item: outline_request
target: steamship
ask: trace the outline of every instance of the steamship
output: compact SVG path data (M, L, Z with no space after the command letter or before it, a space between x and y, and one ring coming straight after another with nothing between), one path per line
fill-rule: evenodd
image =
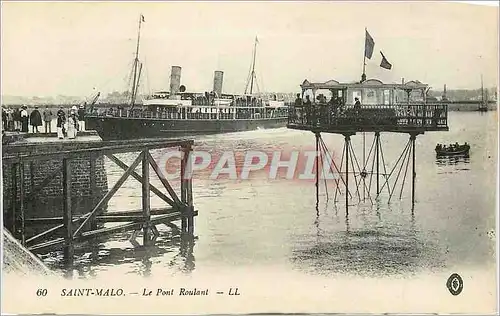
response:
M136 102L138 89L143 64L139 60L140 30L142 19L139 19L139 30L137 42L137 49L133 65L133 78L130 93L130 101L123 104L109 104L105 106L94 104L87 108L85 117L86 129L96 130L102 139L109 140L160 137L166 138L171 137L224 133L272 128L286 127L288 118L288 108L283 97L276 95L261 97L253 94L255 76L255 59L257 43L257 37L255 41L251 70L245 93L241 95L222 94L223 78L223 71L214 71L213 91L203 93L187 92L185 86L181 84L181 67L172 65L169 91L161 91L154 93L141 102Z

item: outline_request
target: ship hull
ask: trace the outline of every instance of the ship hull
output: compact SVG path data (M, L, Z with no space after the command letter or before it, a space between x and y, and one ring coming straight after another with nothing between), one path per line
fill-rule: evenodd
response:
M132 139L151 138L160 137L164 138L225 133L254 130L261 128L267 129L272 128L286 127L288 121L286 117L265 119L216 120L188 119L183 120L140 118L131 118L99 116L100 117L85 117L86 130L96 130L102 139L107 140Z

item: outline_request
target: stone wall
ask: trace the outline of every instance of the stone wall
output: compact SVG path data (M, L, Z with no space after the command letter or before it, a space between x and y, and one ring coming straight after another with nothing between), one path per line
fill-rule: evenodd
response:
M25 218L38 217L62 217L63 201L62 196L63 192L62 177L62 159L58 158L40 159L33 161L27 161L23 163L24 177ZM93 199L90 190L90 153L85 153L70 160L71 178L71 195L73 207L73 215L88 212L95 203L108 192L108 183L103 156L97 156L95 166L96 195ZM3 146L3 156L9 156L19 154L25 155L45 153L50 153L87 148L95 146L95 141L60 141L56 139L52 142L21 142ZM3 211L5 227L9 228L8 223L12 223L12 205L16 202L16 209L19 210L20 184L20 176L19 169L15 170L15 178L13 177L13 163L2 161L3 173L2 189L3 195ZM43 187L33 199L29 199L32 195L33 190L37 188L54 170L61 170L52 181ZM15 179L17 188L17 200L14 201L13 183Z

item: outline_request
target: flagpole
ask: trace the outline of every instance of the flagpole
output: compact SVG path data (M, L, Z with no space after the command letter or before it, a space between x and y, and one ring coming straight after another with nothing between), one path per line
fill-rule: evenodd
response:
M363 57L364 55L363 62L363 71L361 79L361 82L364 82L366 79L366 75L365 71L366 67L366 37L367 29L365 26L365 48L363 52Z

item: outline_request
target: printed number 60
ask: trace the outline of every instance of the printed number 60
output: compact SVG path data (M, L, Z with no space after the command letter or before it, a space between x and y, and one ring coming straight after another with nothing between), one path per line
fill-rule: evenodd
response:
M47 294L47 289L38 289L36 293L37 296L46 296Z

